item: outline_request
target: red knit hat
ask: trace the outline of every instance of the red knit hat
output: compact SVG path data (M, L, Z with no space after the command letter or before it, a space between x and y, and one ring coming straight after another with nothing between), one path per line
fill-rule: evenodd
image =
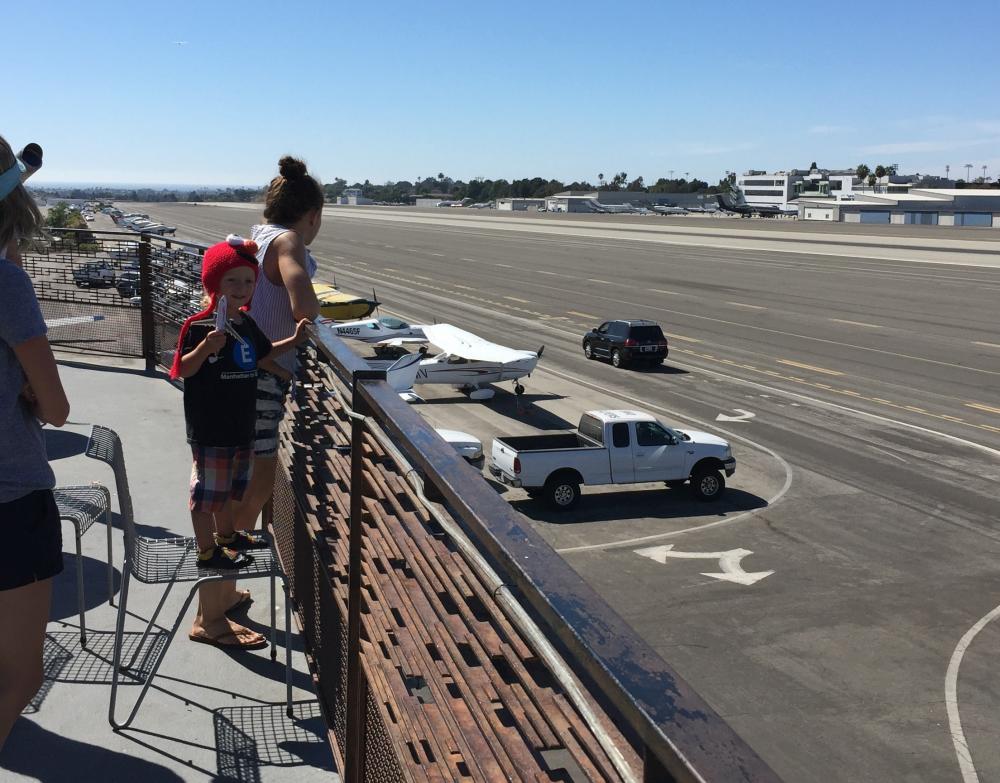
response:
M206 250L203 257L201 279L205 291L209 296L210 301L204 310L186 319L181 328L173 362L170 372L170 378L175 379L179 376L183 342L189 327L193 322L209 317L215 312L218 302L221 282L226 273L242 266L252 269L256 279L259 273L259 266L255 255L259 247L253 240L246 240L237 235L229 234L224 242L217 243ZM249 303L242 309L249 307Z

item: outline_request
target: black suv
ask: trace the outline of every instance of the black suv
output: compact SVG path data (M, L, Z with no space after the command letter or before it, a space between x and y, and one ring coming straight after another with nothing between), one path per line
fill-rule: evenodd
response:
M604 323L584 335L582 343L584 353L589 360L601 357L609 358L615 367L621 367L631 363L647 362L652 365L661 364L668 355L668 342L661 328L656 322L645 320L612 320Z

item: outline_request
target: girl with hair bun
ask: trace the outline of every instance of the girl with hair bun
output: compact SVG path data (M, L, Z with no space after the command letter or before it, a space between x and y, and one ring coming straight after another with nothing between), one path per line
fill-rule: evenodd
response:
M250 312L265 334L273 341L283 339L294 333L297 323L303 319L315 320L319 313L319 303L311 283L318 266L308 249L321 228L324 197L320 183L308 173L304 161L286 155L279 160L279 174L271 180L267 192L263 223L252 227L251 236L258 246L257 257L260 270ZM261 370L258 380L254 478L237 516L238 523L251 530L271 493L274 479L278 424L282 416L285 399L295 371L296 354L290 353L277 359L278 368L273 372Z
M43 683L43 638L49 614L53 577L63 569L60 521L52 490L56 481L47 459L42 422L60 427L67 421L69 407L46 334L46 326L30 279L21 267L19 242L32 238L42 224L38 209L22 184L26 167L14 154L7 142L0 136L0 528L5 536L0 552L0 748L19 715Z

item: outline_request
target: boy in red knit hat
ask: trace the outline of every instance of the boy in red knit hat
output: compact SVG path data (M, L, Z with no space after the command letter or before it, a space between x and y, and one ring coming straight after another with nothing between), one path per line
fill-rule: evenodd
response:
M201 278L209 302L203 311L187 319L182 326L170 376L184 378L184 406L187 434L193 455L190 498L192 522L199 549L198 567L217 569L240 569L253 562L245 550L268 547L267 541L260 535L234 530L231 501L241 499L250 477L255 426L257 368L273 366L273 358L305 340L305 320L299 322L294 336L272 344L246 312L259 274L255 243L230 234L226 241L212 246L204 254Z

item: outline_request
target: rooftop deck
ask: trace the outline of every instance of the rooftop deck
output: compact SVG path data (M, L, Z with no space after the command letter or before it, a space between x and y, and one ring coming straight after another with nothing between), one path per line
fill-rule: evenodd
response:
M115 734L107 722L115 609L107 604L105 581L105 536L98 524L83 537L89 651L81 649L78 630L73 529L64 522L65 571L55 580L51 618L44 647L46 682L13 731L0 757L0 780L102 780L152 783L219 779L245 781L329 781L338 779L297 633L293 639L295 720L285 718L283 654L273 662L267 649L230 654L186 639L192 612L188 613L132 728ZM59 485L99 482L114 487L109 468L83 456L91 423L114 427L123 441L139 533L150 536L192 535L185 497L191 466L178 390L159 376L145 375L143 361L59 353L60 373L72 406L71 422L61 430L46 429L50 459ZM133 584L129 598L131 645L162 592L158 586ZM246 624L264 633L269 626L269 599L266 579L244 583L254 593ZM116 591L120 583L124 541L115 515L114 555ZM164 611L166 625L181 605L183 590L174 590ZM119 690L120 710L131 703L139 689L128 684ZM151 656L166 640L162 634L145 645ZM279 653L286 642L279 629Z

